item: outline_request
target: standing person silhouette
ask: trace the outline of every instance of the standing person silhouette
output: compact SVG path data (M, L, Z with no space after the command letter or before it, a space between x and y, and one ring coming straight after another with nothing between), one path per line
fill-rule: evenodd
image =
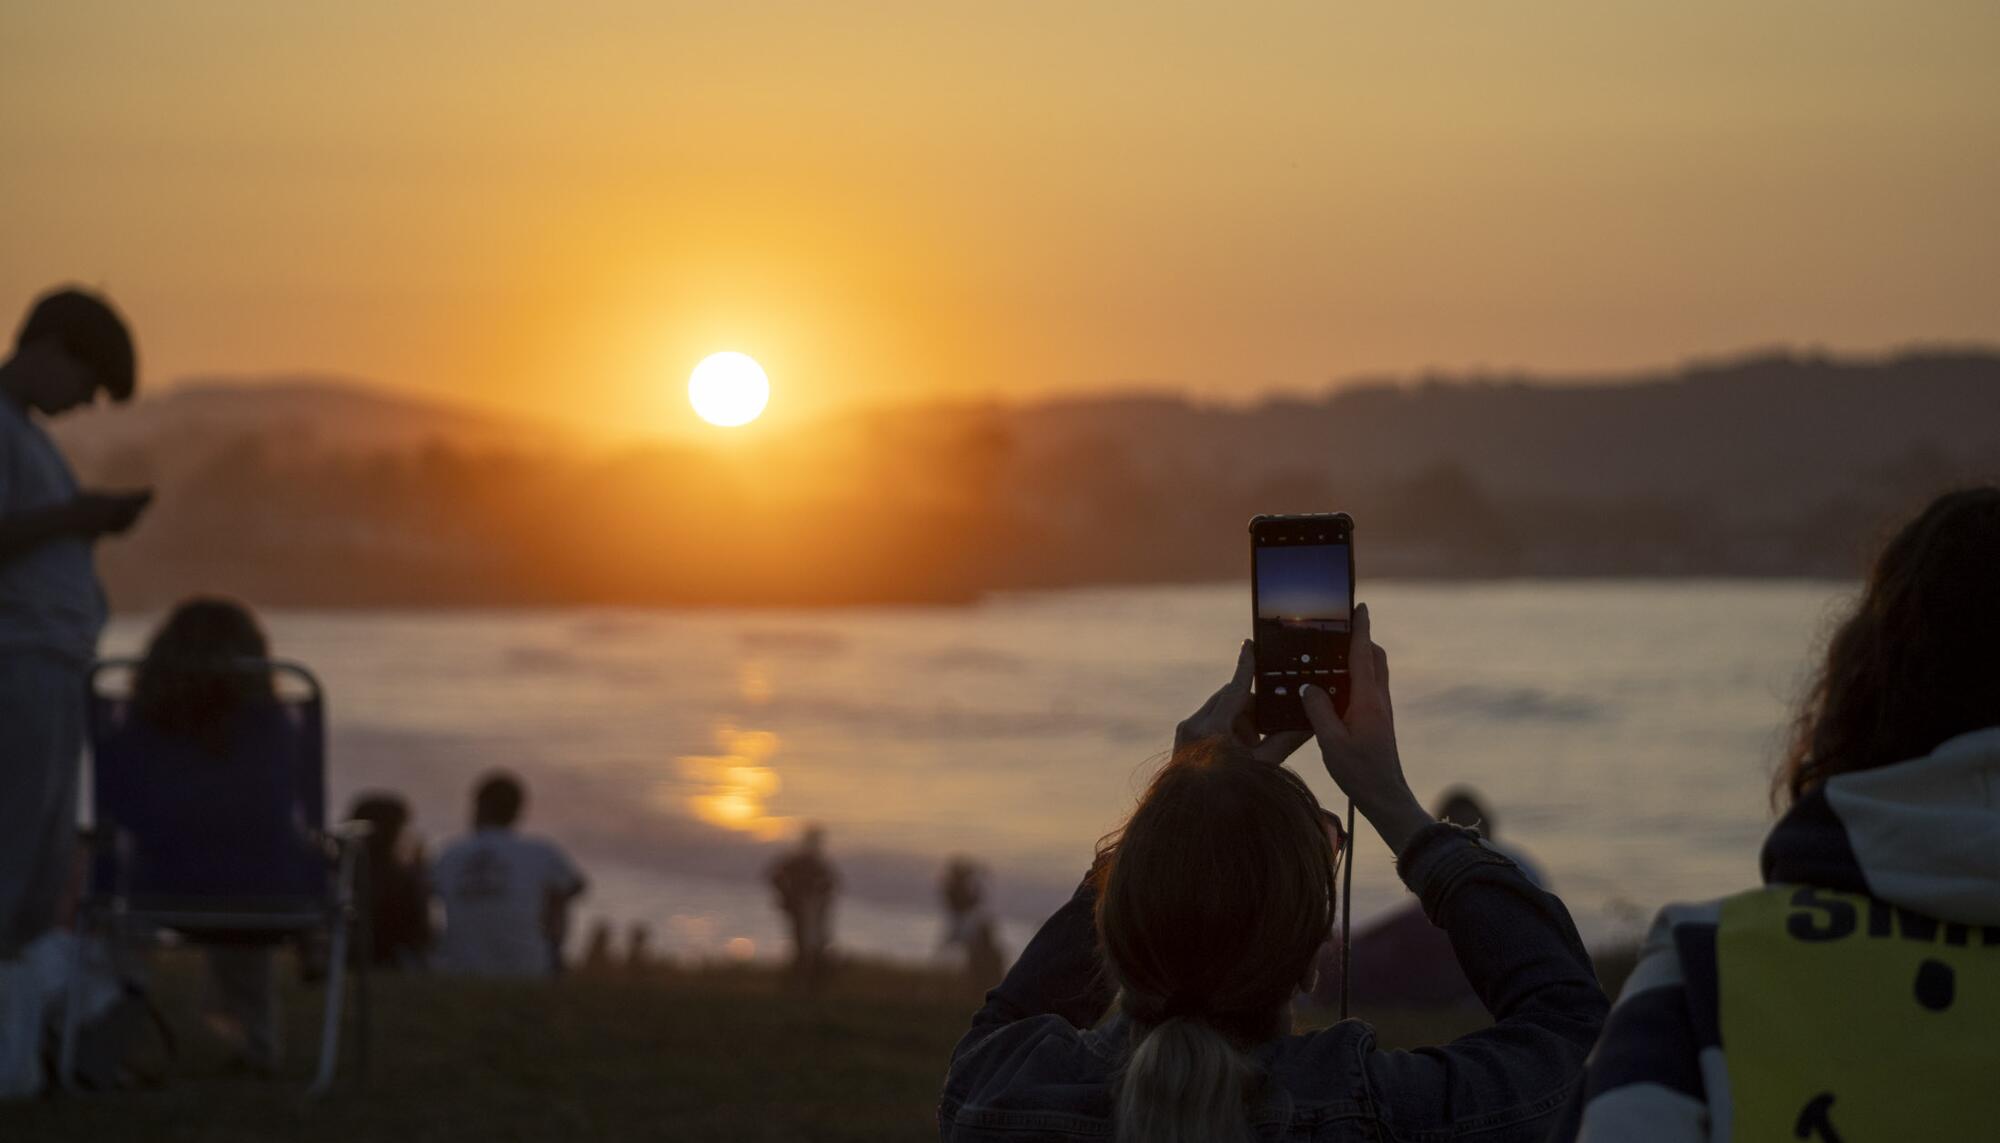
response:
M972 859L962 856L954 856L948 862L939 883L940 896L945 912L945 928L940 944L940 952L956 947L966 948L984 901L984 888L982 870Z
M793 946L792 981L809 993L817 992L824 984L828 966L832 905L839 886L838 874L824 856L824 830L817 825L807 826L798 849L773 862L766 877L776 893L777 903L788 924Z
M61 289L39 297L20 327L10 356L0 363L0 997L10 992L9 981L25 969L19 960L26 946L53 928L73 862L77 813L77 785L85 725L85 680L108 611L93 564L93 544L100 536L124 532L135 523L151 495L85 492L39 421L92 404L101 389L122 403L133 395L137 367L129 330L104 299L75 289ZM0 1092L33 1087L27 1078L0 1075Z

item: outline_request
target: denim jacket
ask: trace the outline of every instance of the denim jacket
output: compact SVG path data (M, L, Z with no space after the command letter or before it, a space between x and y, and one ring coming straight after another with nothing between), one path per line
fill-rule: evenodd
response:
M1497 1023L1444 1046L1402 1052L1377 1048L1372 1027L1354 1018L1317 1032L1278 1038L1250 1051L1269 1077L1248 1113L1259 1140L1540 1140L1573 1091L1609 1008L1586 952L1561 901L1532 884L1512 861L1482 844L1475 832L1441 823L1420 830L1398 861L1398 870L1434 922L1447 930L1466 975ZM977 1014L953 1054L939 1108L940 1138L951 1141L1107 1139L1113 1135L1113 1084L1130 1042L1131 1026L1122 1014L1103 1020L1114 998L1098 958L1092 890L1087 880L1048 921Z

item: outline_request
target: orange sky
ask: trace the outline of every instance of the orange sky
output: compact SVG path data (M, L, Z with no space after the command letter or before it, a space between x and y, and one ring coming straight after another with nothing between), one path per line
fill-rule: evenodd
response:
M1628 2L1173 5L1157 3L858 4L831 2L520 4L0 3L0 308L17 309L45 284L72 278L108 288L138 326L147 385L193 374L315 370L641 433L688 427L682 388L693 362L716 348L751 352L770 370L776 423L848 403L951 393L1019 396L1147 382L1232 398L1370 372L1472 367L1572 370L1656 364L1777 342L1870 350L1921 340L2000 342L2000 4L1969 2Z

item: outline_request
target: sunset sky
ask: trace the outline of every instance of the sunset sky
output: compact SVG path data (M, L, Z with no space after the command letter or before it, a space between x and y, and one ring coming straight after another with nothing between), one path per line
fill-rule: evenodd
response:
M1871 352L1915 341L2000 342L2000 7L1989 0L1861 3L1572 1L1511 4L835 3L46 3L5 0L0 19L0 307L15 313L44 285L72 279L106 288L136 323L148 387L195 375L325 372L633 433L692 430L682 390L693 363L716 349L749 352L770 371L774 423L851 404L950 395L1030 396L1144 384L1233 399L1364 374L1481 367L1564 372L1656 365L1779 343Z

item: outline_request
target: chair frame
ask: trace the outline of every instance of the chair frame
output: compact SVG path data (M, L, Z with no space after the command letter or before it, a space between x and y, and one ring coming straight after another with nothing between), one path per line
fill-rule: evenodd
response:
M284 935L326 931L329 935L328 962L318 1064L306 1094L315 1098L330 1091L338 1064L342 1018L345 1013L350 942L360 946L354 969L357 1067L365 1076L369 1035L368 968L372 955L368 910L357 905L356 886L365 885L367 822L351 821L326 828L322 843L333 890L317 899L303 896L284 899L277 908L239 902L236 908L203 907L200 901L135 900L129 892L131 853L129 834L93 838L90 845L113 844L117 873L110 895L88 889L76 911L79 958L93 936L104 936L115 966L120 948L137 933L154 928L223 929ZM81 1022L82 971L72 971L65 999L57 1075L64 1090L76 1091L75 1057ZM236 668L287 675L305 684L308 705L324 714L323 689L317 677L301 663L280 659L241 659ZM109 670L136 670L141 661L132 657L97 661L88 674L93 743L97 741L98 679Z

